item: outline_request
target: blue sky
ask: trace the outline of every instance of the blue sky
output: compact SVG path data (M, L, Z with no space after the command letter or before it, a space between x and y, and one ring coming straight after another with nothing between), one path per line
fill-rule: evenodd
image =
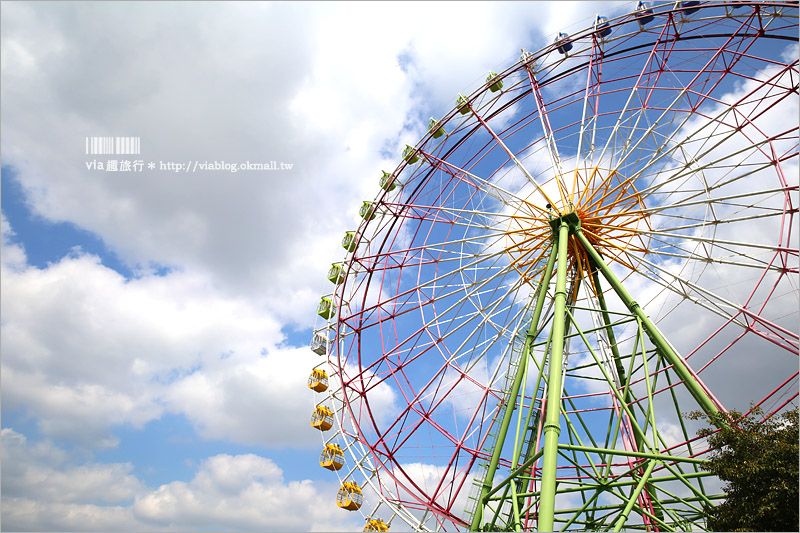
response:
M516 59L520 48L536 49L550 42L557 32L588 25L596 13L630 3L567 2L438 4L382 3L7 2L2 4L2 330L3 526L9 530L361 530L363 519L335 508L336 479L316 464L321 441L307 421L314 402L304 382L317 357L307 349L318 297L329 289L324 274L338 257L340 236L355 222L361 201L374 195L379 171L395 167L403 146L417 142L431 115L444 115L458 92L469 93L486 75ZM141 138L141 160L156 167L116 173L87 168L87 163L124 157L85 154L85 138L96 136L133 136ZM181 162L274 162L292 164L291 170L173 172L160 167Z

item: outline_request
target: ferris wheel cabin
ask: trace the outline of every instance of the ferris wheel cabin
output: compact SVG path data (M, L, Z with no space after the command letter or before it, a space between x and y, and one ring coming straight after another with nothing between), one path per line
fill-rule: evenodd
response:
M308 379L307 383L308 387L316 392L323 392L328 389L329 379L327 374L324 370L320 369L314 369Z
M312 415L311 420L311 426L321 431L328 431L333 425L333 414L330 409L324 406L318 406Z
M362 532L389 532L389 527L383 520L379 519L371 519L367 521L367 522Z
M337 497L337 505L341 508L352 511L357 510L360 508L363 502L363 494L358 484L351 482L344 482L338 492Z
M341 469L344 464L344 455L338 444L327 444L324 448L320 455L319 462L322 467L332 471L337 471Z

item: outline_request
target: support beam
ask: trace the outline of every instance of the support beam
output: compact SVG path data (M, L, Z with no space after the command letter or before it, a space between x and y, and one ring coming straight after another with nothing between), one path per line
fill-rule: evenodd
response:
M568 241L570 228L566 220L562 217L558 231L558 256L557 279L554 303L554 317L552 322L550 355L548 359L548 389L544 429L544 444L541 495L539 506L538 531L553 531L557 471L558 441L560 430L561 399L566 298L566 279L568 260Z
M675 351L641 307L631 296L578 227L574 233L598 268L631 313L639 318L648 336L661 355L673 368L702 409L709 415L717 414L721 410L716 404L686 365L683 360Z

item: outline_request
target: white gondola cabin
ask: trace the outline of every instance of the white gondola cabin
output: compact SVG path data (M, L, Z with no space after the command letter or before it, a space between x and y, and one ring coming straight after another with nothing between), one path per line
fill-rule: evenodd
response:
M329 382L327 373L321 369L314 369L308 379L308 387L316 392L324 392L328 387Z
M344 455L338 444L327 444L324 448L320 456L319 462L322 467L332 471L337 471L341 469L344 464Z
M337 497L337 505L341 508L352 511L357 510L360 508L363 502L363 495L358 484L350 482L344 482L339 490Z
M319 355L326 355L330 348L330 342L326 332L318 330L314 332L310 345L310 349L315 353Z
M328 431L333 425L333 414L330 409L324 406L318 406L315 410L311 417L311 426L321 431Z

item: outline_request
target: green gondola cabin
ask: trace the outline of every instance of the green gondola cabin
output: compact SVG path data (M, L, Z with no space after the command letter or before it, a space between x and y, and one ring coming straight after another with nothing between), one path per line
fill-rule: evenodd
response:
M357 245L357 238L354 232L348 231L342 241L342 247L346 249L349 252L353 252Z
M502 89L503 85L502 81L499 79L493 82L498 76L495 72L490 72L486 80L487 83L491 92L496 92Z
M428 127L428 132L432 133L433 138L437 139L446 133L443 127L439 125L438 121L432 117L430 120Z
M332 301L330 297L322 297L317 310L318 315L325 319L329 319L335 314L336 306Z
M345 277L344 270L341 263L333 263L331 267L328 272L328 278L333 284L338 285L344 281Z
M402 155L403 159L405 159L409 165L413 165L419 161L419 155L412 146L406 145Z
M372 202L364 201L359 211L359 215L365 220L369 221L374 219L376 215L376 209Z
M382 171L382 176L379 181L380 187L384 190L388 192L392 191L396 188L396 184L393 178L392 174Z
M463 115L469 114L470 110L467 97L461 94L459 94L457 98L457 102L456 106L459 112Z

